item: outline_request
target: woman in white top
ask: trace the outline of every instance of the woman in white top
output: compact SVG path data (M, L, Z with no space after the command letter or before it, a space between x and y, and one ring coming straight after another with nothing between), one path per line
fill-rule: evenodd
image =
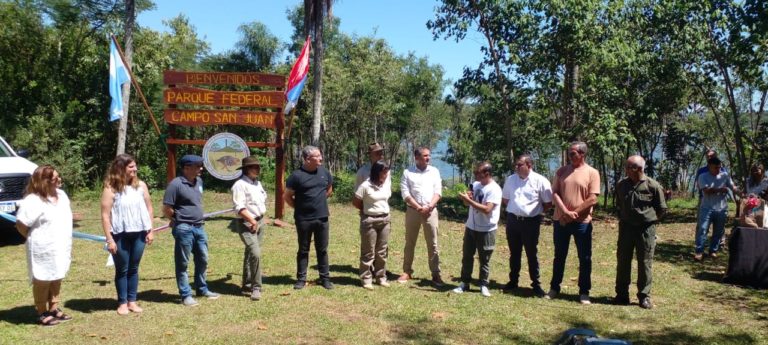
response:
M146 244L151 244L153 240L152 225L153 209L148 189L145 183L137 178L137 165L135 160L130 154L120 154L111 163L105 179L101 200L101 212L102 226L106 239L108 251L112 254L115 265L115 282L118 299L117 313L124 316L130 312L142 313L142 308L137 305L138 273L138 268Z
M65 192L60 189L61 180L57 171L51 165L44 165L37 168L33 173L27 189L27 194L21 202L17 217L16 227L21 234L27 238L27 256L29 276L33 286L33 293L36 310L39 315L38 323L44 326L51 326L73 319L59 309L61 283L69 269L71 261L72 235L72 214L69 200Z
M390 231L390 220L388 200L391 195L390 184L386 183L390 168L384 161L376 161L371 167L370 177L357 188L352 204L361 211L360 217L361 250L359 271L364 289L373 290L373 279L375 278L382 287L389 287L386 275L386 264L388 249L388 239Z

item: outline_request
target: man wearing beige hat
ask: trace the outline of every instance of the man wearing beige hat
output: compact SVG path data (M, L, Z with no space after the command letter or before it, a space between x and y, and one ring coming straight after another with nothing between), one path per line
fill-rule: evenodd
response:
M384 159L384 152L383 147L375 142L369 145L368 153L370 161L359 168L356 174L355 192L362 182L369 178L372 165L376 162ZM391 189L391 176L388 175L383 188L387 188Z
M260 257L265 225L264 218L266 211L267 194L259 181L260 169L260 163L256 156L242 158L242 165L239 169L243 170L241 178L231 187L234 209L242 220L235 220L235 230L239 235L245 246L243 265L243 291L249 290L251 300L258 301L261 297L262 273Z

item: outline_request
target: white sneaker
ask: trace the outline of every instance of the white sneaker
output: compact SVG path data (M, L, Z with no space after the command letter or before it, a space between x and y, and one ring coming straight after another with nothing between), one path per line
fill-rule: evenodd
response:
M581 304L586 305L590 305L591 303L589 296L590 295L585 294L581 294L579 297L579 300Z
M386 280L379 280L379 285L383 287L390 287L390 283Z
M468 286L464 283L462 281L458 287L452 290L455 293L460 294L468 290Z
M489 290L486 286L481 286L480 291L481 289L481 294L485 297L490 297L491 295L490 291Z
M370 290L374 290L374 288L373 284L369 282L370 283L364 283L362 287L365 289Z

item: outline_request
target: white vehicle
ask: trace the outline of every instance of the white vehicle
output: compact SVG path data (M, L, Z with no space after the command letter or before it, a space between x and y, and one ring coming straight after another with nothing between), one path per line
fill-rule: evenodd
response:
M25 189L33 171L37 168L37 165L24 158L25 154L20 155L15 151L11 147L1 136L0 138L0 212L15 214L18 206L18 202L24 197Z

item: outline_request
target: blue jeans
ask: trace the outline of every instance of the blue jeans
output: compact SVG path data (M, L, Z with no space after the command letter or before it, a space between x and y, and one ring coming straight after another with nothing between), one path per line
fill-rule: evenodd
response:
M118 251L112 256L115 264L115 282L119 304L123 304L137 301L138 275L138 268L144 251L147 231L134 232L117 234L112 235Z
M579 262L579 276L578 280L579 294L584 294L588 295L591 288L592 255L592 224L573 222L563 226L557 221L555 221L553 234L554 240L554 248L555 252L553 264L553 274L550 285L551 289L559 293L563 278L566 260L569 248L570 237L573 236L576 246Z
M699 254L703 253L709 227L711 222L713 226L712 238L709 244L711 254L719 250L720 241L725 231L725 225L727 217L727 210L719 210L719 211L706 208L701 208L699 211L695 243L695 252Z
M174 225L172 231L175 241L174 255L175 263L175 270L177 285L182 298L192 295L187 269L189 264L190 254L194 254L194 276L196 289L198 294L205 294L208 290L206 280L206 272L208 260L208 256L207 235L204 230L203 225L195 225L184 223Z

